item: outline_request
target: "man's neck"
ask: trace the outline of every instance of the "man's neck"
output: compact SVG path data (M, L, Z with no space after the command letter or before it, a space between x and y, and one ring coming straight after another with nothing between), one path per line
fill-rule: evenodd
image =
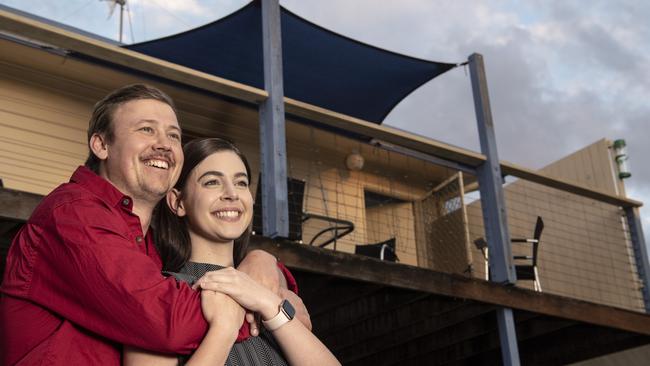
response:
M146 234L151 222L153 210L155 206L147 202L140 202L134 199L132 212L138 216L141 224L143 234Z

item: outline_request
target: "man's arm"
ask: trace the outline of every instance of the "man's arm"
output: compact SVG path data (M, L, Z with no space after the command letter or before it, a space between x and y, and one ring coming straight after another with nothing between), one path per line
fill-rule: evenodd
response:
M9 293L36 303L80 326L115 342L155 351L170 353L188 353L198 345L208 327L202 315L199 295L185 284L179 284L173 279L165 279L154 261L138 249L135 240L129 240L121 230L127 229L107 224L115 221L112 211L91 200L79 200L56 208L49 215L28 225L13 245L20 245L25 258L15 267L18 277L22 271L32 277L28 288L3 288Z

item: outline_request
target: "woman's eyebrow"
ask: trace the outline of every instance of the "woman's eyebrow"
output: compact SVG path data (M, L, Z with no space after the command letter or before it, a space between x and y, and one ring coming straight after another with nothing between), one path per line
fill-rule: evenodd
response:
M205 177L209 175L215 175L213 176L223 177L224 175L222 172L218 171L208 171L204 173L196 180L200 180Z
M200 180L203 178L207 176L212 175L220 177L224 177L226 175L222 172L218 171L208 171L204 173L196 180ZM239 172L234 175L234 178L238 178L243 177L247 179L248 179L248 175L244 172Z

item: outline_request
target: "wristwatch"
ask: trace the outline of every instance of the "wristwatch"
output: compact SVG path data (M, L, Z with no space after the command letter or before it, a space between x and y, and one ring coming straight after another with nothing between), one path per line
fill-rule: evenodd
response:
M273 331L278 329L286 323L293 319L295 314L295 310L291 303L285 299L279 304L279 311L277 315L272 318L268 320L261 320L265 328L270 331Z

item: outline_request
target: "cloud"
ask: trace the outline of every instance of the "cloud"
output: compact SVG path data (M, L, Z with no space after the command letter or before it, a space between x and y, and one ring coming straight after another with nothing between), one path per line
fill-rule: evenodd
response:
M498 6L481 2L460 1L450 2L409 1L407 6L404 2L344 1L316 2L292 0L283 2L288 8L321 25L361 41L413 56L442 61L461 61L474 51L485 56L492 108L501 158L535 168L543 166L604 137L609 139L626 138L634 177L626 181L630 196L650 203L650 169L643 164L643 158L650 155L650 146L645 142L650 130L648 120L650 108L646 101L650 86L650 49L647 45L650 29L644 15L650 13L650 3L634 1L615 2L595 1L586 6L577 2L500 2ZM469 77L463 69L455 69L417 90L397 107L386 119L387 124L470 149L479 150ZM643 209L641 214L647 217L650 213Z

